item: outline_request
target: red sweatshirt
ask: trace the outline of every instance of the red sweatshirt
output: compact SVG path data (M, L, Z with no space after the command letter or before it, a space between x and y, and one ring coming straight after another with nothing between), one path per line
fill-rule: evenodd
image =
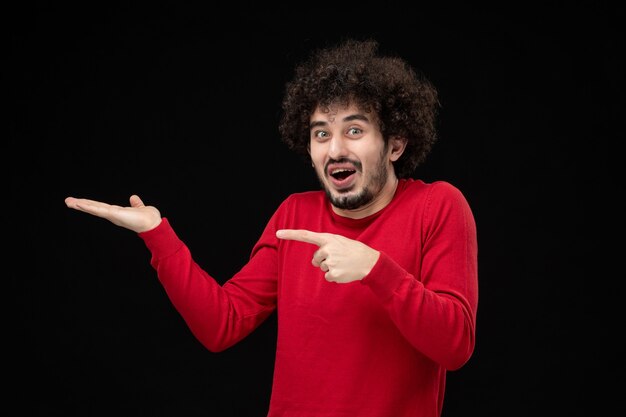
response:
M279 206L252 250L249 262L222 287L195 263L188 248L176 235L165 217L157 228L140 234L152 255L151 263L172 302L196 337L211 351L221 351L240 341L277 309L278 336L273 385L268 417L439 417L442 411L446 371L458 369L468 361L474 349L478 293L476 228L471 210L461 191L446 182L425 183L419 180L400 180L393 200L381 211L363 219L350 219L334 214L323 190L292 194ZM342 284L325 281L324 272L310 264L317 245L275 238L277 229L299 229L338 234L363 242L382 253L369 274L360 281Z

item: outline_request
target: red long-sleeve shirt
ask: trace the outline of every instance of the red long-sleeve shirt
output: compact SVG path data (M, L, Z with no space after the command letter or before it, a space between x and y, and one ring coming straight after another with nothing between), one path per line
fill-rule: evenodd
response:
M292 194L279 206L252 250L249 262L222 287L195 263L189 250L178 238L165 217L157 228L140 234L152 255L151 262L170 299L196 337L211 351L223 350L241 340L277 309L278 336L273 385L268 417L308 416L323 417L438 417L442 412L446 371L457 369L467 362L474 349L478 294L476 229L471 209L461 192L449 183L441 181L430 184L417 180L400 180L393 200L383 210L363 219L350 219L334 214L323 190ZM317 245L276 238L277 229L300 229L337 234L363 242L382 253L369 274L360 281L342 284L325 281L324 272L310 264Z

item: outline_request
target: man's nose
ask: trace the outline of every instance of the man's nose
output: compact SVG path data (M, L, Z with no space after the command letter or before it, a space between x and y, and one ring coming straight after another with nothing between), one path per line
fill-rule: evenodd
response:
M337 160L343 157L347 156L347 151L346 140L339 136L334 136L330 141L328 152L328 156L333 159Z

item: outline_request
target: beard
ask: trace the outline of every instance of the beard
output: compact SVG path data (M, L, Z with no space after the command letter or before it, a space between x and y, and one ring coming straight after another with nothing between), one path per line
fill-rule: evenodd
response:
M362 188L355 193L351 189L342 194L336 195L330 189L323 180L322 175L318 173L318 179L332 205L339 209L348 210L354 210L365 206L374 200L376 196L383 188L388 179L388 174L384 158L387 146L385 146L381 154L377 165L372 175L366 179L365 183ZM354 161L348 161L359 167L361 167L361 163ZM337 161L342 162L349 160Z
M366 205L372 201L374 197L374 193L366 186L356 194L349 195L343 196L344 195L334 196L326 187L325 190L326 194L330 201L332 205L340 209L347 210L353 210L357 209Z

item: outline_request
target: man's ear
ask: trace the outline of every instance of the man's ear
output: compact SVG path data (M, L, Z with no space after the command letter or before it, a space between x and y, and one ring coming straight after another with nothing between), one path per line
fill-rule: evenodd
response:
M392 162L394 162L398 160L404 151L407 143L407 139L403 137L391 137L389 141L389 157Z

